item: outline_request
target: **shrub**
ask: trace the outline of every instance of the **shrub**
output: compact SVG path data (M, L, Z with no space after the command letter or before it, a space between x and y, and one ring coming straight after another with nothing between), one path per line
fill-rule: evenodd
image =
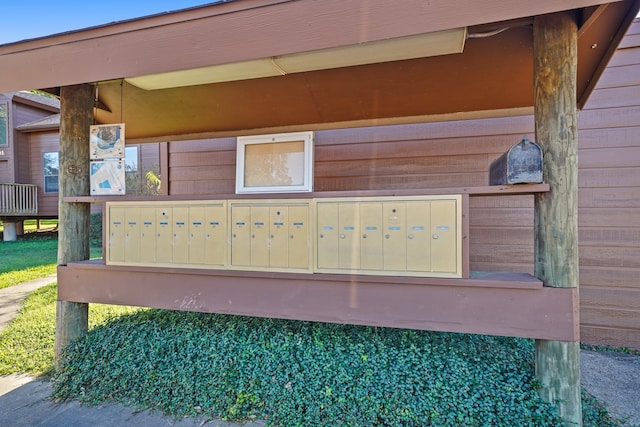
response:
M102 247L102 224L103 224L102 220L103 216L101 212L95 213L90 213L90 245L93 247Z

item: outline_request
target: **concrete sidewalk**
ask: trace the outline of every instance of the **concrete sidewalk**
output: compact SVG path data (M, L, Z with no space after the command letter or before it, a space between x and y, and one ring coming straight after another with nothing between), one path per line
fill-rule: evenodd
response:
M189 427L203 425L221 427L241 427L237 424L194 418L176 420L151 411L140 411L120 405L102 405L95 407L82 406L76 401L58 403L49 399L53 388L50 382L42 381L23 375L0 376L0 426L15 426L66 427L71 425L79 427L103 427L128 426L137 427L166 426ZM583 387L606 406L611 415L620 420L626 421L625 426L640 427L640 356L605 351L601 352L587 351L582 350L581 355L581 377ZM55 275L0 290L0 332L14 318L27 295L34 290L56 281ZM264 427L265 423L261 421L246 423L243 427Z

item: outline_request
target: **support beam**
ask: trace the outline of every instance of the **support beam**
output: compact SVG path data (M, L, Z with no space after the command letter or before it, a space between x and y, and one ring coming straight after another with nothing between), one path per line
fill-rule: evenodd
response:
M577 26L574 18L569 12L537 16L534 21L534 100L536 141L542 146L544 155L544 179L550 186L550 192L535 195L534 244L535 263L534 272L545 286L573 288L579 285L578 266L578 238L577 215L578 174L577 153L577 110L576 97L577 75ZM566 425L582 425L580 379L579 341L562 342L558 341L536 340L536 374L541 384L540 394L546 400L558 406Z
M61 88L60 158L59 171L59 220L58 243L58 265L65 265L69 262L89 259L90 240L89 233L90 205L85 203L71 203L62 201L65 196L88 196L90 190L89 173L89 127L93 122L93 89L91 85L84 84ZM85 334L88 328L88 304L57 300L57 304L55 344L54 348L56 364L60 359L61 353L69 343Z

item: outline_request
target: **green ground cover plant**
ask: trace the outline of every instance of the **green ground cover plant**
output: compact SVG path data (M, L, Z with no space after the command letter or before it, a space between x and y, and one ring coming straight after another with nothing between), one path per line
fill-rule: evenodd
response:
M264 419L271 426L561 426L556 409L539 399L533 372L533 344L531 340L510 338L430 332L157 310L146 310L118 318L93 329L85 339L71 345L54 380L55 397L66 399L75 398L86 404L114 401L143 408L153 408L177 417L194 415L231 420ZM585 425L606 427L618 425L590 399L585 404Z

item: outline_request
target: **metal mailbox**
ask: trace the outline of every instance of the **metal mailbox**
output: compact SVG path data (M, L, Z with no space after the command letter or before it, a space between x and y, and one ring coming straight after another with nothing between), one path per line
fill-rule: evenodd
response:
M509 150L492 162L490 166L489 181L490 185L518 184L525 183L539 183L543 182L542 172L543 168L543 155L540 146L524 137L521 141L512 146Z

